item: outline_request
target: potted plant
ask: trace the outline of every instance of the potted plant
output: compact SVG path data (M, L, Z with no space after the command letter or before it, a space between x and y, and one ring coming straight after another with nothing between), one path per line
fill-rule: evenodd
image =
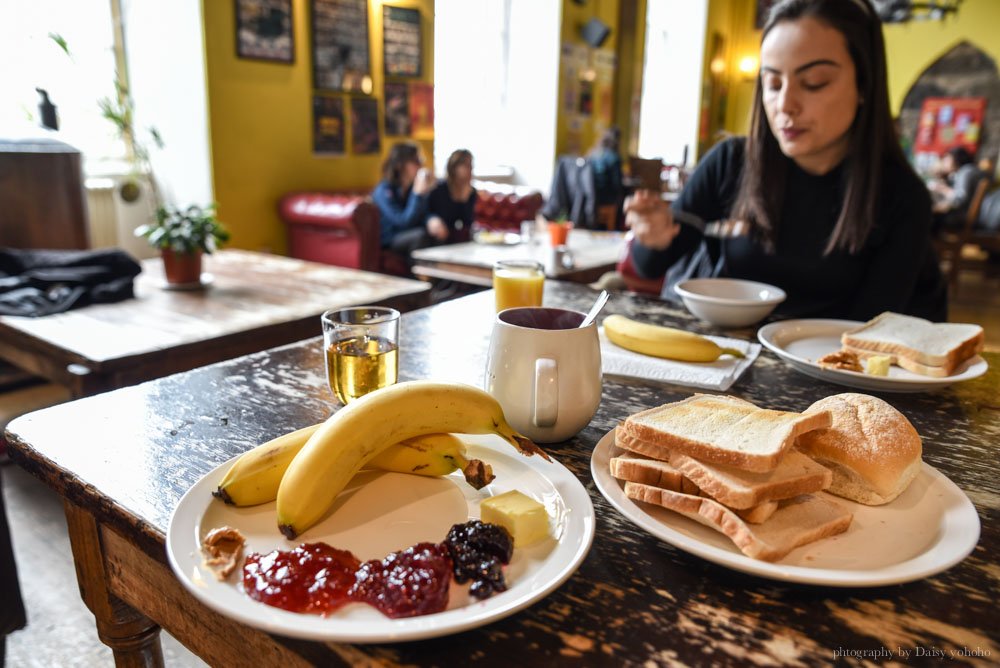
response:
M136 236L144 237L155 248L161 251L167 283L172 285L199 284L201 280L203 253L211 253L229 239L229 233L216 218L214 205L205 208L193 205L184 209L168 206L160 206L156 212L155 222L138 227L135 232Z
M565 245L567 242L569 231L572 227L572 222L568 220L562 215L556 220L552 220L548 221L547 226L550 237L551 245L554 247Z

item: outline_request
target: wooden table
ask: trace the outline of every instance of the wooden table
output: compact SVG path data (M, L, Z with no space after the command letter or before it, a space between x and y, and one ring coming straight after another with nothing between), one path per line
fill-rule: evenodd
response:
M535 242L508 245L471 242L439 246L417 250L412 253L414 275L422 277L435 278L488 287L492 287L492 267L498 260L535 260L543 264L546 277L580 283L591 283L607 272L613 270L622 251L624 233L582 230L571 230L567 242L568 254L559 257L549 241L547 234L540 234Z
M423 282L249 251L225 250L206 257L206 272L211 283L201 291L166 290L161 259L143 260L143 272L135 279L135 299L87 307L40 318L0 316L0 357L26 370L68 387L77 397L140 382L318 335L320 331L319 315L333 307L366 304L388 305L403 311L429 305L429 286Z
M731 571L688 554L650 536L620 516L593 487L588 465L597 441L629 413L691 395L689 388L616 377L605 377L602 404L589 426L573 439L547 448L587 486L595 507L598 530L590 553L577 573L551 595L511 617L453 637L394 645L366 646L311 643L270 636L215 615L185 592L166 564L163 536L178 500L201 476L253 444L324 418L332 407L322 371L321 344L315 339L36 412L13 421L7 430L15 461L64 496L83 597L98 618L98 628L123 665L155 664L157 623L214 666L375 665L508 666L597 665L833 665L836 651L850 651L960 649L990 652L990 657L958 660L994 666L1000 651L1000 618L995 601L1000 575L1000 478L995 474L1000 426L1000 354L986 354L992 368L986 376L928 395L883 395L910 418L924 439L924 458L963 489L973 501L983 522L980 543L967 559L944 573L910 584L868 589L839 589L783 584ZM404 315L401 336L402 379L447 378L480 384L492 312L492 294L485 292ZM730 392L765 407L802 410L818 398L848 390L803 376L766 351ZM687 314L654 300L614 295L606 310L702 330ZM582 286L548 282L545 302L586 310L595 294Z

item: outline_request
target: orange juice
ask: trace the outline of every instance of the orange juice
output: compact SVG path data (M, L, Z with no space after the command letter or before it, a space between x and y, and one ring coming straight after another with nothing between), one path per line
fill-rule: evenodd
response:
M541 306L543 293L544 275L540 264L532 262L520 263L505 263L501 262L494 268L493 283L495 294L496 312L509 308L528 306Z

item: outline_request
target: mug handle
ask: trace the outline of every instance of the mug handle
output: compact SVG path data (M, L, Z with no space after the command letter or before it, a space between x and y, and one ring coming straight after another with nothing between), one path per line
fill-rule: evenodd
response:
M558 372L556 360L543 358L536 360L532 404L532 424L537 427L550 427L555 425L558 411Z

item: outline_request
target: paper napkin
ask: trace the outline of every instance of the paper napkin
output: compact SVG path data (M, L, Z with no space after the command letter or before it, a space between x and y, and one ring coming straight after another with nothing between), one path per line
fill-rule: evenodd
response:
M603 374L628 376L721 391L726 391L754 362L761 350L761 345L743 340L714 336L706 336L720 346L739 350L747 356L743 360L729 355L722 356L714 362L704 363L683 362L653 357L629 351L614 344L606 337L603 328L599 328Z

